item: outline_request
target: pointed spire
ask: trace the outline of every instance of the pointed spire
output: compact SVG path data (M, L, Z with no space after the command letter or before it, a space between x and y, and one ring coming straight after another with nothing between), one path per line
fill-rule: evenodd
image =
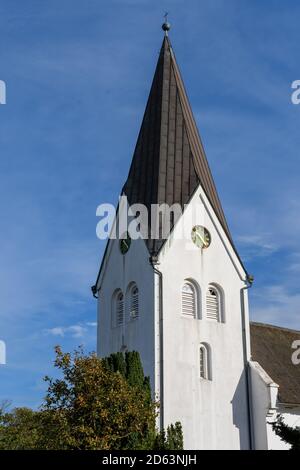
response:
M171 26L166 22L162 25L165 33L143 119L127 180L122 190L127 196L130 204L139 203L146 205L150 214L152 204L160 204L165 203L169 205L179 203L182 207L188 203L200 183L229 239L233 243L231 237L223 211L201 141L181 76L167 33ZM152 253L158 253L165 240L147 240L148 249Z

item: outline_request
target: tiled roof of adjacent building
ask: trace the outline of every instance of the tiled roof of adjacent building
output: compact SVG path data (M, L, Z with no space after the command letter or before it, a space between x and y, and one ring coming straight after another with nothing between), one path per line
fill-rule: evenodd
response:
M266 324L252 322L250 325L252 359L260 364L274 382L279 385L279 402L289 404L300 404L300 365L294 365L292 362L292 355L295 349L292 349L292 343L296 340L300 340L300 331L288 329Z
M166 204L171 205L177 203L183 208L189 201L200 183L208 198L223 228L232 244L231 236L205 154L176 60L169 39L165 36L163 42L136 146L127 180L123 188L123 192L127 197L130 205L137 203L144 204L150 212L151 204ZM164 240L146 241L150 254L156 254L163 244Z

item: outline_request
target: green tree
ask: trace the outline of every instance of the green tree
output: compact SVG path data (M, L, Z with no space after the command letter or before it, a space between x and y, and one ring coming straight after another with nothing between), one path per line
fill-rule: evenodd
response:
M39 411L34 411L27 408L18 408L8 412L5 406L0 407L0 449L82 449L91 450L102 449L106 450L167 449L183 449L182 429L180 423L168 427L167 432L157 433L155 426L158 404L151 399L150 383L149 378L145 377L138 352L117 353L101 360L94 354L85 356L81 348L72 354L62 352L61 347L56 347L55 367L60 371L60 378L54 379L47 377L48 389L44 402Z
M125 353L126 371L126 378L129 384L133 386L137 386L138 387L143 388L144 384L144 374L143 369L140 358L139 353L135 351L130 351Z
M103 359L105 364L111 371L116 372L120 372L126 379L129 385L143 389L146 393L150 402L151 398L150 378L144 375L143 368L139 353L136 351L128 351L124 354L120 352L112 354L106 358Z
M183 448L183 437L182 426L180 422L176 422L175 425L171 424L167 429L167 434L166 445L168 450L182 450Z
M41 428L41 413L32 410L24 407L25 408L14 408L11 412L5 411L0 413L0 450L10 449L11 450L23 450L27 449L29 450L38 448L39 444L40 435L43 430Z
M103 359L103 362L106 367L113 372L120 372L123 377L126 377L126 364L124 356L124 354L120 352L119 352L112 354L108 357Z
M49 386L45 402L42 408L48 421L47 426L58 431L48 437L47 448L53 448L125 450L132 449L133 445L143 448L148 442L155 420L157 409L156 403L149 402L147 394L143 387L130 384L119 370L115 372L107 368L107 363L124 369L120 356L111 357L108 361L99 359L95 354L86 357L81 350L76 351L73 356L68 353L64 353L57 346L55 365L62 373L62 379L51 380L48 376L46 380ZM139 436L138 443L135 437Z
M272 423L272 426L275 433L285 442L291 445L291 450L300 450L300 427L293 428L284 423L282 415L278 415L277 420L276 422Z
M142 393L145 401L145 407L151 406L152 401L151 396L150 380L149 377L145 377L139 353L135 351L129 351L125 353L125 355L119 352L111 354L110 356L104 359L104 363L111 371L121 373L128 383L132 388L132 393L136 394L136 390ZM154 414L148 424L148 428L142 441L141 440L140 432L133 432L128 439L127 445L132 449L141 449L139 448L150 449L153 447L156 437L155 420L155 416ZM157 410L158 404L153 403Z
M167 432L164 430L160 431L156 436L153 447L154 450L183 450L183 437L182 426L180 422L176 422L175 425L171 424L171 425L167 427Z

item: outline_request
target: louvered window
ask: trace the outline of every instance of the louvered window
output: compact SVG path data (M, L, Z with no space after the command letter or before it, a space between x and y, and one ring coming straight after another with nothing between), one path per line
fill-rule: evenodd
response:
M116 299L116 322L117 326L123 324L124 310L124 297L122 292L119 292Z
M185 315L190 316L195 318L196 316L196 294L194 286L190 283L185 283L182 288L182 314Z
M199 365L200 371L200 378L207 379L208 366L207 361L207 351L205 346L201 344L200 349L200 361Z
M139 292L137 287L135 286L131 289L130 308L130 319L134 319L138 318L139 314Z
M210 380L212 380L212 374L211 349L208 343L202 343L200 344L199 353L199 374L201 379Z
M208 289L206 299L206 310L207 318L212 320L219 321L220 315L220 298L218 290L215 288L210 286Z

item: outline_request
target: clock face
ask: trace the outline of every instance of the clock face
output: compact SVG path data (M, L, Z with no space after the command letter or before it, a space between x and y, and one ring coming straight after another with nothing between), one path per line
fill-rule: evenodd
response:
M128 232L126 232L126 233L122 239L120 240L119 245L121 253L124 255L128 252L129 248L130 248L131 240L130 236Z
M193 227L191 235L192 240L195 245L199 248L204 249L209 247L211 242L211 236L209 232L205 227L198 225Z

